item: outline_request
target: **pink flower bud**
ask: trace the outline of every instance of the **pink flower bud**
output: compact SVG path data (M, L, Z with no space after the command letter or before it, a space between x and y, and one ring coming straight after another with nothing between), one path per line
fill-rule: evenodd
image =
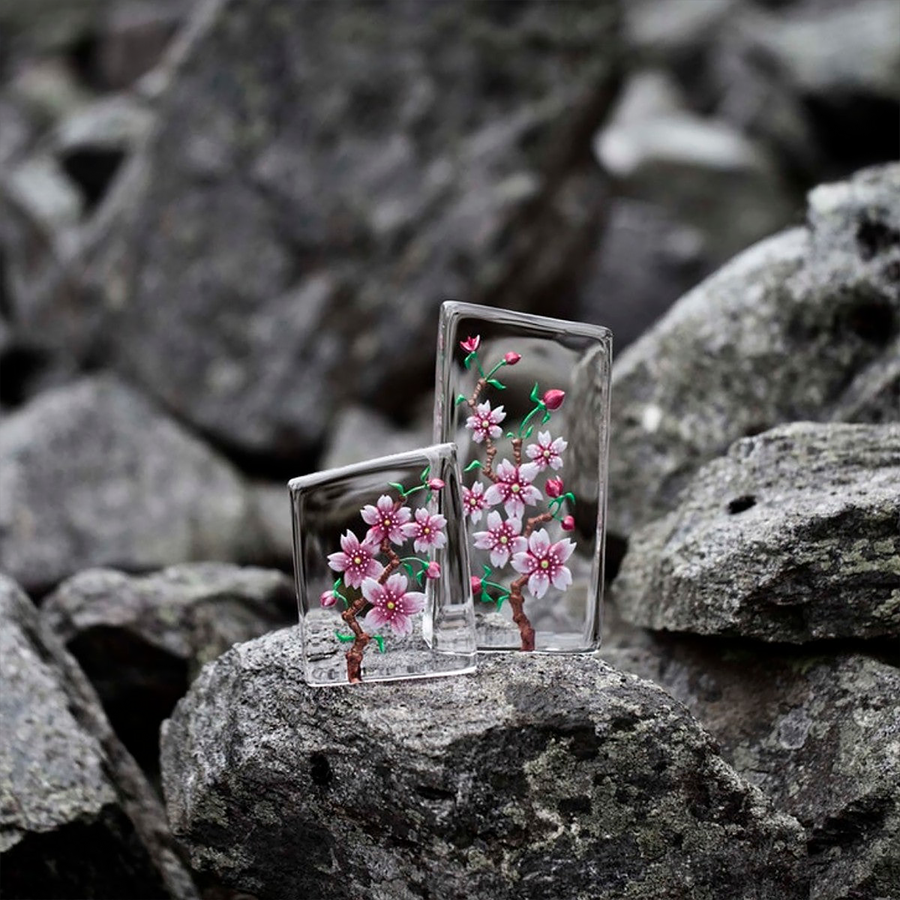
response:
M549 410L555 410L561 407L565 398L565 392L558 389L550 389L543 396L542 401L545 407Z
M335 605L337 599L332 590L329 590L322 593L320 597L320 603L323 608L329 608Z
M563 520L561 524L564 531L572 531L576 528L574 517L571 515L567 515Z
M505 354L504 359L505 363L509 366L512 366L519 362L521 358L521 355L513 351L512 351Z
M473 595L479 594L482 590L482 580L475 576L471 576L470 581L472 591Z
M429 489L433 491L438 491L445 487L445 482L439 478L435 477L428 480L426 484Z
M481 340L480 335L473 336L469 336L465 341L460 341L460 347L468 353L472 353L478 350Z
M549 498L557 498L561 496L564 490L564 483L562 478L555 478L546 480L545 489Z
M441 578L441 568L439 562L431 560L428 564L425 570L426 579L435 580Z

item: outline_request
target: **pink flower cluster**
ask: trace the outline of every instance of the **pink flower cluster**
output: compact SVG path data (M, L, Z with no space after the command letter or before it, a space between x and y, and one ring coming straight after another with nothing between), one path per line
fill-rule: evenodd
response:
M408 590L408 578L400 573L391 574L381 583L385 568L377 559L381 552L388 552L390 544L400 545L412 539L415 551L420 553L445 547L447 539L445 531L446 518L423 507L414 512L401 501L394 501L388 494L382 494L375 503L364 506L361 512L362 520L370 526L362 542L350 529L341 538L341 551L328 555L328 564L331 569L342 574L344 585L360 590L370 607L363 626L369 633L387 625L397 634L410 634L413 628L411 617L424 609L425 593ZM419 560L425 579L434 580L441 577L441 566L436 560ZM336 605L339 594L335 589L323 593L319 601L324 608ZM438 491L446 486L440 478L432 478L422 484L430 491Z

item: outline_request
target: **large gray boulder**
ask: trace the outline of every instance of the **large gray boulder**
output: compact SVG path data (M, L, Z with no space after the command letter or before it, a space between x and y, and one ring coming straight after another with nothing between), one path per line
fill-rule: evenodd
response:
M145 768L154 769L158 766L158 729L202 666L236 644L297 621L296 597L290 578L277 571L215 563L182 564L140 578L110 569L85 570L62 583L41 605L41 617L74 655L98 691L107 714L121 739Z
M747 780L760 787L780 809L798 818L807 830L812 880L810 896L819 900L837 900L848 897L891 897L900 881L900 734L900 670L896 653L892 665L872 656L844 651L830 655L799 651L659 636L649 648L604 650L603 656L612 665L658 683L684 703L717 740L723 755Z
M197 898L190 877L174 853L162 809L134 762L116 740L88 683L72 659L41 629L36 609L13 581L0 575L0 670L3 686L0 699L3 726L0 730L0 888L6 898L62 897L133 898Z
M613 98L620 51L616 33L617 3L571 4L564 11L538 0L518 3L339 3L223 0L204 9L159 107L158 131L123 179L122 201L94 248L70 268L77 286L33 296L17 318L24 332L104 357L126 371L182 417L241 452L285 458L318 446L337 406L371 401L393 411L406 411L417 392L430 386L439 303L446 295L515 308L539 309L579 276L598 232L605 180L590 156L590 139Z
M801 642L818 639L900 637L900 425L886 426L798 423L737 441L725 456L705 466L690 483L677 510L635 533L611 593L617 608L626 621L649 628L696 633L752 637L770 641Z
M890 408L900 373L886 361L895 358L900 321L900 163L861 172L849 181L819 187L809 195L808 226L783 233L752 247L681 299L658 325L617 359L612 378L609 527L621 537L674 508L684 487L702 464L723 453L733 441L785 422L800 420L827 421L842 414L852 421L900 421L900 405Z
M246 489L236 470L138 393L111 377L93 377L43 394L0 423L0 567L29 589L43 590L83 568L106 565L131 570L145 570L196 559L246 559L256 553L259 534Z
M163 781L171 824L191 853L192 864L260 897L403 898L611 898L615 897L806 898L798 824L774 811L720 759L708 737L678 704L653 685L616 672L592 656L494 655L482 662L477 675L344 689L311 689L302 683L297 629L278 632L237 647L206 667L163 730Z

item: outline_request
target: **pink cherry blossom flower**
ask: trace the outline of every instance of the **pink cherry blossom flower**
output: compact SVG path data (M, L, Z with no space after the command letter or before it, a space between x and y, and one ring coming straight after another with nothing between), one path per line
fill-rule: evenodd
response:
M502 405L492 410L490 402L486 401L476 406L474 415L468 417L465 427L473 431L473 439L476 443L480 443L488 438L495 438L500 437L502 431L498 424L505 419L506 414Z
M386 539L396 544L401 544L405 541L401 528L413 517L410 509L394 502L388 495L381 495L374 506L370 504L365 506L361 511L361 515L365 523L371 526L365 539L379 544Z
M545 407L550 410L555 410L561 407L565 398L565 392L559 389L553 389L546 391L542 398L542 401Z
M575 520L572 515L568 515L562 520L561 525L562 529L566 531L574 531L576 526Z
M527 546L527 540L521 536L522 522L517 518L510 518L503 522L498 511L491 511L487 517L488 530L474 533L475 542L474 546L479 549L489 550L491 563L495 567L501 567L507 564L511 555L525 550Z
M435 491L439 491L445 487L445 483L441 478L433 477L427 481L426 485L430 490Z
M470 336L464 341L460 341L460 346L465 352L469 353L476 352L480 345L481 339L479 334L474 336Z
M335 605L337 599L332 590L327 590L320 595L320 603L323 608L329 608Z
M538 432L537 443L526 446L526 454L542 472L547 466L557 470L563 466L562 454L568 446L567 441L561 437L553 439L550 432Z
M489 487L485 494L485 502L491 506L503 503L509 517L521 518L526 505L533 505L542 498L542 494L532 483L539 470L535 463L528 463L517 467L505 459L500 462L495 471L498 480Z
M575 544L567 538L552 544L546 529L540 529L529 537L527 550L514 554L511 564L515 570L528 576L527 586L530 593L536 598L542 598L551 584L559 590L565 590L572 582L571 572L564 564L575 550Z
M504 359L505 363L509 366L513 366L521 360L521 355L513 351L511 351L505 354Z
M430 580L438 580L441 576L441 566L437 561L433 560L428 563L424 571L426 578Z
M364 629L370 633L388 624L397 635L411 634L413 629L411 617L425 609L425 594L420 592L407 592L408 581L405 575L393 574L386 581L384 585L372 578L366 578L361 585L364 598L373 606L364 619Z
M446 536L443 531L446 524L446 519L443 515L437 514L432 515L426 508L418 508L415 513L415 521L402 526L402 532L405 538L414 538L414 549L418 552L422 552L431 547L440 548L446 545Z
M563 494L564 488L564 482L562 478L551 478L546 481L544 486L547 496L552 499L558 498Z
M379 550L378 543L367 538L361 543L353 532L349 530L341 537L340 541L343 552L332 553L328 557L328 564L331 569L344 573L344 581L348 586L359 588L364 577L377 577L384 569L376 560Z
M473 523L480 521L485 504L484 487L483 483L479 482L475 482L471 488L463 487L463 505L465 514L470 518Z

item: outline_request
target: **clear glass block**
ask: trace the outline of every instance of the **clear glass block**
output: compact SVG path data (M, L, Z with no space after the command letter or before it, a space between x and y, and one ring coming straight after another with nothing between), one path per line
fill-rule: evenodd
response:
M455 444L443 444L296 478L289 482L292 504L295 576L300 616L305 680L312 685L332 685L457 674L474 671L476 656L474 616Z
M607 328L448 301L442 307L438 343L435 425L436 440L457 442L463 482L463 504L468 532L479 649L583 652L599 647L601 626L612 334Z

